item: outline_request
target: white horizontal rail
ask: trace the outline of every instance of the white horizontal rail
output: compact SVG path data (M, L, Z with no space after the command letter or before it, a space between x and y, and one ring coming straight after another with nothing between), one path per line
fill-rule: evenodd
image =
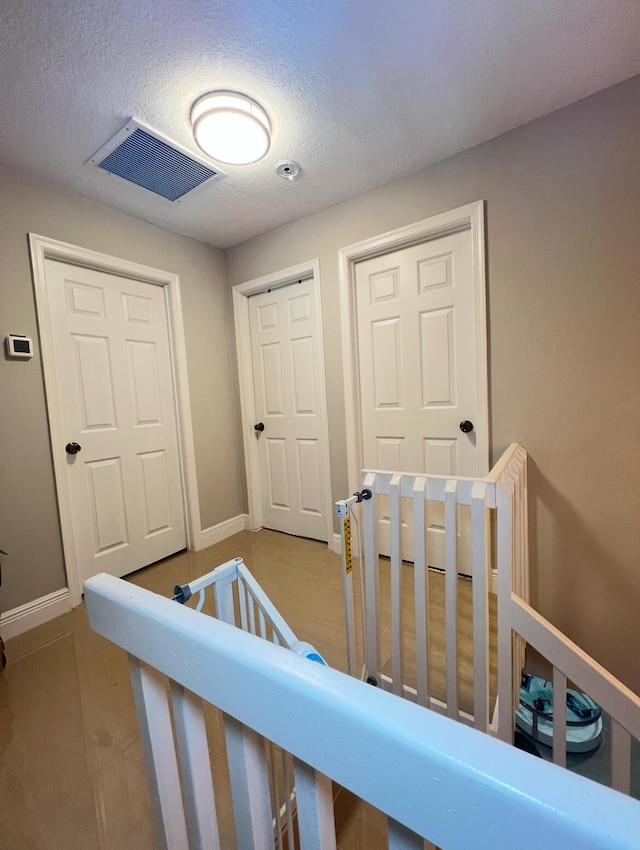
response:
M103 574L86 581L85 594L90 625L94 630L314 768L377 807L403 826L450 850L512 848L516 843L520 850L550 850L557 847L579 847L583 850L637 850L640 827L640 803L523 753L489 737L318 664L116 578Z
M511 599L512 610L511 615L512 628L519 634L547 660L593 699L625 729L635 738L640 739L640 698L537 612L513 593Z
M392 479L399 474L401 478L401 497L410 499L413 495L414 482L418 479L426 479L425 500L445 503L446 486L448 482L455 480L458 485L457 503L463 505L471 505L473 487L477 480L487 481L487 507L492 508L496 506L495 497L495 483L484 479L469 478L456 476L444 476L419 473L395 473L386 471L370 470L364 470L362 474L363 486L371 486L366 482L370 476L375 476L377 495L390 495L392 490Z

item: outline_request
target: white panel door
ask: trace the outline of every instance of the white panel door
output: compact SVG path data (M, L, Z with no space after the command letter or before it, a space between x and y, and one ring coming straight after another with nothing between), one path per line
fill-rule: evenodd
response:
M186 540L167 314L163 287L47 259L45 265L46 287L52 327L56 378L66 445L54 446L53 451L65 453L74 543L80 581L104 570L119 577L185 548ZM77 453L69 453L70 443L81 447Z
M316 301L312 296L313 279L249 296L249 316L256 416L256 424L264 425L264 429L255 431L258 449L264 527L325 541L327 537L326 490L325 472L327 448L324 441L321 414L321 394L324 388L319 369L318 317L314 315Z
M477 428L486 428L486 423L477 421L476 314L472 263L471 230L465 230L357 263L355 269L356 277L363 461L364 468L419 473L471 476L484 474L476 447ZM428 503L428 564L444 568L443 510L440 505ZM469 573L468 541L465 532L465 510L460 508L460 570ZM379 542L381 552L388 552L389 520L384 500L381 506ZM403 551L410 557L411 547L410 511L403 516ZM474 424L473 430L465 434L459 427L464 420Z

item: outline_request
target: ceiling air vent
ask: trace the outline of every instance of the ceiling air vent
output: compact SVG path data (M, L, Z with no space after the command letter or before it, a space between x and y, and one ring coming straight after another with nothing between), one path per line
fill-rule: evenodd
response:
M173 202L179 201L187 195L224 176L223 172L213 169L211 165L132 118L126 127L100 149L87 163L127 180Z

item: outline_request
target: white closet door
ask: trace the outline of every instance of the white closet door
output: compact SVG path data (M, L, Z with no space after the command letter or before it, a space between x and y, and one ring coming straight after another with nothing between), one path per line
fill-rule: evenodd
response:
M81 581L103 570L119 577L184 548L186 543L173 379L164 288L47 259L46 283L53 337L56 379L67 447L81 446L75 455L63 446L54 446L53 451L66 453L66 470L79 575Z
M473 285L471 231L466 230L357 263L356 273L363 454L365 468L420 473L473 476L481 474L476 446L477 422L475 294ZM443 508L429 503L428 564L444 568ZM381 552L388 551L389 519L384 509L379 522ZM403 518L403 551L411 557L411 517L408 511ZM461 570L467 572L463 520L461 516ZM468 420L474 429L465 434L459 426Z
M325 541L327 537L327 483L325 476L327 447L324 442L321 413L321 394L324 385L321 379L318 342L320 330L319 317L315 315L315 300L312 296L314 281L310 279L251 296L249 300L249 312L256 418L256 424L265 428L255 432L258 447L264 527Z

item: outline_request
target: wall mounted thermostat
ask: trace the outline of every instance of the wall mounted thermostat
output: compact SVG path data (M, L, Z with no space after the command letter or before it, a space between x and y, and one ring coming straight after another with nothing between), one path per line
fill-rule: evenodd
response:
M22 335L9 335L6 339L6 345L7 355L12 358L28 359L33 356L33 346L32 339Z

